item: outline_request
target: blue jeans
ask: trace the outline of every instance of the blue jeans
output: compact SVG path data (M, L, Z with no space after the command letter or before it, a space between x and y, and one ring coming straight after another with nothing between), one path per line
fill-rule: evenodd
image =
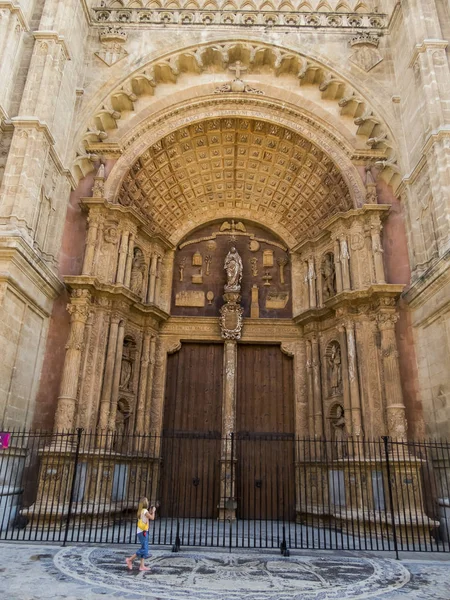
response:
M148 531L146 532L139 532L137 535L139 541L141 545L141 548L136 552L136 556L141 559L145 559L149 558L149 533Z

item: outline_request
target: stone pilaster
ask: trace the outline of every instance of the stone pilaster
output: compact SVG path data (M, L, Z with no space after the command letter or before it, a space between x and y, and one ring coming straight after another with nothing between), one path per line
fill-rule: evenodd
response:
M90 295L88 291L84 290L76 290L67 309L70 314L70 329L69 338L66 347L66 352L62 379L55 418L55 422L54 426L55 430L72 429L75 425L75 418L77 399L77 394L84 341L85 329L90 310Z
M161 263L162 271L160 278L160 287L158 293L158 304L160 308L168 313L170 312L172 283L175 255L174 250L170 249L165 252L162 264Z
M116 282L118 284L124 284L125 276L126 263L128 255L128 251L129 231L123 231L119 251L119 255L117 271Z
M151 259L149 271L149 279L147 295L147 302L150 304L154 303L155 293L156 277L157 269L158 255L155 253L153 253Z
M314 434L314 404L313 377L312 364L313 366L312 357L312 349L311 340L307 338L306 343L306 375L308 406L308 425L309 435L311 438Z
M124 280L124 284L127 288L130 286L131 274L133 260L134 252L135 233L131 231L129 235L128 246L128 250L126 260Z
M347 239L345 235L340 235L339 239L340 253L340 262L342 277L342 281L343 291L351 290L350 279L350 270L349 259L350 259L348 247Z
M146 435L150 430L151 422L151 414L153 391L154 377L156 354L157 340L155 335L151 336L149 354L149 364L147 373L146 396L144 408L145 413L144 417L145 427L145 431Z
M352 433L354 436L358 437L363 435L362 427L361 406L360 390L359 383L355 337L355 325L353 321L347 320L345 323L347 350L348 372L349 385L351 405L351 411Z
M315 269L315 264L314 257L310 256L308 259L308 273L307 275L309 287L309 308L315 308L317 304L316 295L316 285L317 275Z
M150 354L151 334L148 329L144 331L144 336L141 355L139 380L137 405L136 412L136 433L141 434L146 433L145 428L145 416L147 392L148 375L150 360Z
M353 432L352 414L349 378L348 353L346 331L344 325L338 327L339 335L339 340L341 348L342 374L343 394L344 412L347 432L350 437Z
M116 351L114 365L114 369L112 385L112 390L110 402L109 417L109 429L114 432L115 426L117 407L119 396L119 390L121 370L124 337L125 333L125 323L122 319L119 324L116 347Z
M119 325L121 318L120 314L114 313L111 316L108 340L108 346L100 403L99 428L102 429L107 429L109 422L110 403L112 394L114 370L116 356L118 333Z
M381 335L381 348L384 388L386 403L388 430L389 435L395 439L401 440L406 439L407 425L405 414L405 408L401 386L397 347L395 331L395 324L398 318L397 314L389 313L382 313L378 315L378 324Z
M157 259L156 276L155 287L154 300L155 304L159 305L161 300L160 295L161 295L162 275L162 259L159 255Z
M385 284L385 278L383 258L383 250L381 242L381 224L376 222L372 222L370 227L371 229L371 247L373 255L374 266L375 272L375 279L377 284Z
M336 238L334 241L334 261L336 276L336 287L337 293L343 292L342 273L340 257L340 248L339 239Z
M82 274L85 275L92 275L93 273L94 260L97 243L98 232L100 221L99 215L90 214L88 218L88 228L85 251Z
M311 340L312 346L312 367L313 383L314 405L314 433L316 437L324 437L323 422L322 390L321 385L321 366L320 355L319 340L317 335L314 335Z

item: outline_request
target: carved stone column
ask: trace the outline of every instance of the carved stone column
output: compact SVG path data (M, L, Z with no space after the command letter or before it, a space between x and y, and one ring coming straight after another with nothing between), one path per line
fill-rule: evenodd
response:
M158 305L160 302L160 298L162 278L162 259L159 255L157 258L156 277L155 288L154 299L154 303Z
M313 364L312 359L312 348L311 341L309 338L306 342L306 378L307 386L308 408L308 425L309 435L311 438L314 434L314 402L313 379L313 375L312 368Z
M336 276L336 287L337 293L343 292L342 276L342 272L340 258L340 247L339 240L336 238L334 241L334 261Z
M149 366L147 374L147 383L145 407L145 416L144 420L145 424L145 431L147 434L150 430L150 422L152 402L152 397L154 377L155 365L155 361L157 340L155 336L151 336L150 344L149 359Z
M350 280L350 273L349 260L350 258L348 248L347 240L345 235L341 235L339 239L340 245L340 263L341 267L342 277L343 290L346 291L351 289Z
M156 276L158 256L157 254L153 254L151 260L149 272L149 281L147 295L147 303L154 303L155 292Z
M383 258L383 251L380 234L381 232L381 224L371 223L371 230L372 248L374 264L375 272L376 283L381 284L385 284L385 276Z
M221 483L219 510L219 519L226 519L235 520L236 516L235 481L235 461L233 443L231 435L235 430L236 420L236 380L237 358L237 344L236 340L226 340L224 344L223 379L222 430L222 438L223 438L220 464L221 466L221 475L220 479Z
M128 251L126 259L125 273L124 278L124 285L128 287L130 286L131 273L134 253L134 247L135 233L130 232L129 237L128 247Z
M116 356L118 332L121 316L114 312L111 316L108 340L108 347L103 382L100 404L99 427L101 429L107 429L109 422L109 413L113 382L114 369Z
M224 373L223 394L222 427L222 437L226 437L235 431L236 407L236 380L237 358L237 342L234 340L226 340L224 344L224 356L223 369Z
M321 386L320 352L319 349L319 340L317 335L312 337L312 361L313 381L314 403L314 433L316 437L324 437L323 424L322 393Z
M316 291L317 289L317 304L319 307L323 307L323 297L322 276L320 258L321 257L316 257L315 264L315 269L317 280Z
M315 270L315 264L314 257L310 256L308 259L308 271L309 293L309 308L316 308L316 278L317 278Z
M110 402L109 419L109 429L114 432L115 428L115 424L119 394L119 390L121 371L123 348L123 344L125 332L125 323L122 319L119 324L116 347L116 352L114 364L114 369L112 385L112 390Z
M353 321L347 320L345 323L347 349L348 373L351 405L352 425L352 434L358 437L363 435L361 413L361 404L357 365L355 334L355 326Z
M149 330L147 329L144 334L144 338L143 342L141 355L139 380L138 397L136 412L136 433L141 434L146 433L145 426L145 417L147 393L148 375L150 360L150 352L151 334Z
M388 430L389 435L396 439L401 440L406 439L407 425L405 414L405 407L401 388L397 346L395 331L395 324L399 316L391 313L382 313L378 315L378 324L381 334L381 349L386 403Z
M348 352L345 326L341 326L338 328L339 334L339 338L341 349L342 371L343 394L344 412L347 432L350 437L353 433L352 422L352 416L350 392L348 358Z
M105 361L109 315L106 310L110 306L109 301L100 297L97 301L98 305L93 315L92 333L85 351L85 357L86 365L83 374L83 380L81 388L80 387L78 426L82 427L87 430L92 430L96 428L97 424L102 376Z
M161 435L162 429L162 423L164 403L165 388L167 365L167 356L176 352L182 347L179 338L173 337L169 338L160 338L157 343L156 347L153 383L153 387L150 422L150 433L157 436Z
M88 220L88 228L85 252L83 266L82 275L93 275L93 267L95 252L97 241L98 230L99 224L99 215L89 215Z
M125 272L126 262L128 255L128 246L129 232L125 230L122 235L119 252L119 257L117 271L116 283L123 284L125 279Z
M59 394L54 428L55 430L70 429L75 426L75 416L77 397L78 383L79 379L86 323L90 312L90 293L86 290L76 290L67 309L70 314L70 329L69 338L66 347L66 352L61 385Z

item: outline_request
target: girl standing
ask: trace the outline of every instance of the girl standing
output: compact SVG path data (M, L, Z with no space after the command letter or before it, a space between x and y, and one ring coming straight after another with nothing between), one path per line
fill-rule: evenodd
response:
M149 556L149 521L155 519L156 507L152 507L151 511L148 510L149 506L148 498L142 498L139 503L137 514L138 521L137 532L138 539L142 547L134 554L130 557L126 558L126 563L129 570L133 570L133 562L136 558L140 558L140 564L139 571L150 571L150 568L145 566L144 562Z

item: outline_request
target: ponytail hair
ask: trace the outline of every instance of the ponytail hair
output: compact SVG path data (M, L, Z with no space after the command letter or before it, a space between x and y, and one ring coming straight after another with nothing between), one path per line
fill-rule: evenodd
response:
M139 519L141 515L141 514L144 509L148 509L149 505L149 502L147 498L145 497L144 497L140 499L138 507L137 516Z

